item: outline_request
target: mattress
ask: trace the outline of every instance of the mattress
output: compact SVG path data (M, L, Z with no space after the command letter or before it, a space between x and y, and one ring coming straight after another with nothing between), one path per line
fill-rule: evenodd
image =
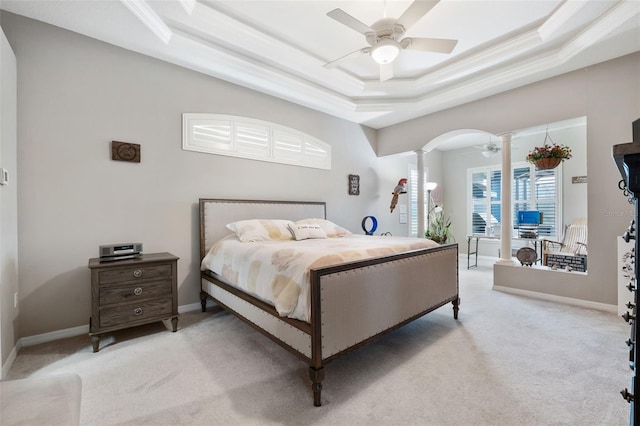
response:
M310 318L310 270L318 268L391 255L399 253L438 246L438 244L428 239L382 236L351 235L336 238L276 241L242 242L234 235L230 235L213 244L201 263L201 270L209 270L217 274L227 282L273 305L280 315L308 322Z

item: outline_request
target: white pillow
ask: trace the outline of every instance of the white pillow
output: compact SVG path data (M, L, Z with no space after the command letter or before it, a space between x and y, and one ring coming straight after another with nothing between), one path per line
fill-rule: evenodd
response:
M328 220L317 218L309 218L295 222L296 225L303 224L308 224L319 225L325 233L327 238L331 238L342 237L351 234L351 232Z
M326 239L327 237L324 231L320 225L314 224L294 224L290 226L290 230L297 241L301 240L310 239Z
M276 240L293 240L293 236L289 226L296 226L292 221L286 220L253 219L234 222L226 225L228 229L235 233L239 240L243 242L265 241Z

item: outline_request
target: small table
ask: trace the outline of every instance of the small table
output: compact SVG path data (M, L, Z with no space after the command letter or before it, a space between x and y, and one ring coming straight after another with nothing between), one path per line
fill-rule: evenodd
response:
M107 332L163 320L171 319L173 333L177 330L178 314L177 285L177 257L169 253L142 254L139 258L101 263L99 258L90 259L88 266L91 271L91 283L92 305L89 333L94 352L98 352L99 348L100 335Z
M478 244L480 239L499 240L502 238L498 236L491 236L483 234L468 234L467 237L467 269L470 269L472 267L477 267L478 249ZM538 238L528 238L512 237L512 240L531 242L535 243L534 244L534 250L539 254L542 250L542 239ZM475 264L470 264L471 255L475 255ZM471 243L475 238L475 247L474 251L471 251ZM540 251L538 251L538 243L540 246ZM536 263L541 259L539 258L534 262Z

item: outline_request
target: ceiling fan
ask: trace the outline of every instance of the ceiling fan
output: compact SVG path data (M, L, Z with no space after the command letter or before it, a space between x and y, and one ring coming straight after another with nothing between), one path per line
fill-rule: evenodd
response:
M327 13L328 16L337 21L364 35L369 46L357 50L328 63L323 66L330 69L343 62L361 54L369 54L374 61L380 65L380 81L385 81L393 78L393 62L398 56L401 50L407 49L443 53L450 53L457 44L457 40L433 38L401 37L441 0L432 0L428 1L416 0L411 4L399 18L385 17L368 26L357 19L338 8Z
M494 156L500 152L501 148L501 147L494 142L490 140L489 143L485 144L484 145L480 147L478 146L474 146L474 148L483 150L482 151L482 155L488 158L490 158Z

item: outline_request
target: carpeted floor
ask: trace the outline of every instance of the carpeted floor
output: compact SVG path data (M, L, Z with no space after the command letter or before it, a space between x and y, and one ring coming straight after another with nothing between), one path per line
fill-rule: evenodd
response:
M492 290L492 263L482 258L477 269L465 270L466 259L460 261L461 308L459 321L453 320L450 304L354 352L327 365L323 389L323 407L313 407L307 365L231 315L194 312L181 315L177 334L159 323L119 332L102 340L100 353L93 353L87 335L22 349L10 370L9 379L76 373L82 380L80 424L88 425L207 425L298 424L351 425L628 425L629 405L618 392L629 385L628 350L624 342L629 336L629 326L617 315L516 296Z

